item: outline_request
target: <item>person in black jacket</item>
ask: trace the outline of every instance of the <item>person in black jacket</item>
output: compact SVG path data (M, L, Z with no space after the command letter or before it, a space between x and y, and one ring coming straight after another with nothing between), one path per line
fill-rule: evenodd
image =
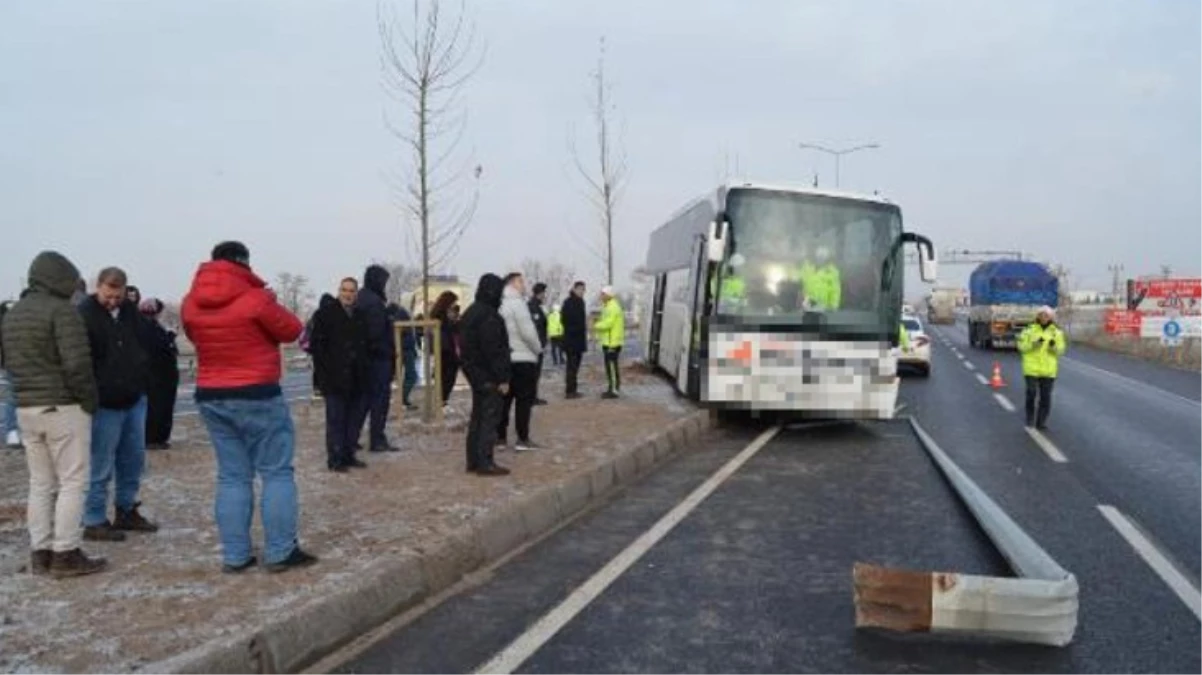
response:
M460 359L458 351L458 297L454 292L447 290L439 295L430 312L430 318L439 321L439 339L442 404L446 406L454 387L460 366Z
M366 464L355 457L355 453L359 428L354 425L356 407L359 402L367 364L364 325L354 304L358 290L358 282L353 278L345 278L340 283L337 299L327 294L323 296L313 321L310 339L310 352L313 358L315 386L325 400L327 465L332 472L345 473L351 468L366 468Z
M498 311L501 305L504 283L500 277L492 273L481 276L475 295L475 301L464 313L460 322L460 331L462 342L462 369L472 389L472 406L467 437L467 471L484 476L498 476L510 474L509 470L496 464L493 455L497 437L497 429L502 417L503 399L509 390L511 371L509 340L504 321Z
M578 385L578 373L583 355L587 348L588 324L585 303L583 299L587 288L583 281L576 281L573 286L569 297L564 300L561 312L564 331L563 347L566 357L565 388L565 397L569 399L579 398Z
M83 520L85 540L124 541L126 531L154 532L159 528L140 514L137 498L145 462L145 439L147 406L148 360L139 338L141 318L136 307L126 299L127 276L120 268L110 267L101 271L95 293L81 303L79 309L86 327L100 403L92 419L91 458L91 482L85 505ZM109 482L115 482L115 517L111 522L107 516Z
M146 449L151 450L164 450L170 448L170 438L173 426L174 410L179 383L178 350L176 343L176 333L164 327L158 320L165 306L157 298L147 298L139 307L142 316L139 325L141 331L140 342L148 358L148 385L146 427Z
M543 308L546 296L547 285L542 282L536 282L532 289L532 295L528 303L530 311L543 351L539 353L537 363L537 377L534 383L535 395L535 405L546 405L547 401L538 396L538 385L541 380L544 356L548 342L548 325L546 313Z
M391 383L395 368L396 346L392 324L388 317L386 297L386 288L390 273L380 265L370 265L365 272L363 286L357 293L356 308L362 320L366 350L364 369L365 378L360 393L354 426L356 439L361 431L364 423L370 415L369 446L371 452L399 451L388 440L385 434L385 427L391 401Z

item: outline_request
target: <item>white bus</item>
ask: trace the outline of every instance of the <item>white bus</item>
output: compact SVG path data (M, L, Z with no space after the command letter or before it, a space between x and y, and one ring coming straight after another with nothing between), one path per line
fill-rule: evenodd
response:
M648 364L667 372L680 392L713 407L794 412L810 417L893 418L898 388L896 356L903 292L904 243L917 244L923 281L935 281L935 251L929 239L904 231L899 207L882 198L800 188L745 183L720 187L686 206L651 235L645 271L652 276L639 329ZM815 269L825 269L821 294Z

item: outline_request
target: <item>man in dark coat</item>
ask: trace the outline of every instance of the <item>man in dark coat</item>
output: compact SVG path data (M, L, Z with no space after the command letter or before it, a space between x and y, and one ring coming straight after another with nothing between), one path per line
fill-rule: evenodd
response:
M354 425L367 363L364 325L354 305L358 291L358 282L353 278L345 278L340 283L337 299L327 294L323 296L318 310L314 316L310 338L310 350L314 365L314 384L325 400L327 465L332 472L345 473L351 468L365 468L367 464L354 457L359 428Z
M139 325L141 345L147 354L149 382L147 400L146 431L146 449L151 450L169 450L179 379L178 358L179 354L174 331L169 330L160 323L159 318L165 305L157 298L149 298L142 301L139 309L143 318Z
M463 313L459 326L462 344L462 369L472 389L472 406L467 437L467 471L483 476L503 476L511 472L495 463L493 453L497 438L497 429L502 417L503 400L509 389L511 376L510 347L504 320L499 313L504 287L503 279L493 274L485 274L480 279L475 296L475 302Z
M145 439L148 386L149 382L148 359L139 336L143 319L126 294L127 278L125 272L115 266L101 270L95 293L82 302L78 308L86 326L100 403L92 419L90 486L83 517L85 539L101 541L124 541L126 531L155 532L159 528L140 514L138 496L145 463L146 444ZM108 517L109 483L115 484L115 517L110 521Z
M396 349L393 327L387 312L386 289L390 274L383 266L370 265L365 272L363 287L357 292L356 307L363 323L366 349L365 378L360 394L354 429L357 437L365 422L370 416L370 452L399 451L388 440L384 432L391 401L391 382L395 367Z
M561 310L564 333L563 340L563 348L566 355L565 396L569 399L579 398L578 385L578 373L583 355L587 348L588 323L584 298L586 287L584 281L576 281L573 286L570 295L565 299Z
M534 383L535 393L535 405L546 405L547 401L538 396L538 385L541 380L544 356L548 342L548 323L546 314L543 308L546 296L547 285L542 282L536 282L532 289L532 295L528 303L529 308L543 351L539 353L537 364L538 376Z

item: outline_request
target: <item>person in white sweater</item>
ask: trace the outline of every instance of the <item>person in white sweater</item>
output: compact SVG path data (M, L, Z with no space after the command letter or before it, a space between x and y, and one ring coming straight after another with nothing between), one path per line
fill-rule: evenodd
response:
M536 397L539 373L538 364L542 349L541 341L526 301L524 279L520 273L511 273L505 277L505 286L502 303L499 312L505 323L511 352L512 373L509 391L505 397L502 417L498 429L498 446L506 446L508 425L511 408L515 408L514 421L517 437L514 450L531 450L540 447L530 439L530 421Z

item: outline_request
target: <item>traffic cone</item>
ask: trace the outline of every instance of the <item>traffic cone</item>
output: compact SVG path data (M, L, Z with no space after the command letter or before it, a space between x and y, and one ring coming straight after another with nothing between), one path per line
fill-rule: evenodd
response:
M992 375L989 384L994 389L999 389L1006 386L1001 374L1000 366L999 362L995 361L993 367Z

